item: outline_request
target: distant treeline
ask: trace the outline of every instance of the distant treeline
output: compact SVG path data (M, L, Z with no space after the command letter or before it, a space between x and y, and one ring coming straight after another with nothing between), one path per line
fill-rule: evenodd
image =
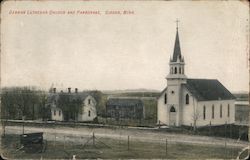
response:
M1 98L1 118L6 119L22 119L23 117L26 119L48 119L50 115L49 112L49 108L46 108L45 106L47 95L47 93L34 87L13 87L9 88L4 88L2 89Z
M160 92L122 92L120 93L108 94L106 94L110 96L121 97L158 97L160 96Z
M248 101L249 97L249 94L243 93L234 93L233 95L235 96L238 101Z

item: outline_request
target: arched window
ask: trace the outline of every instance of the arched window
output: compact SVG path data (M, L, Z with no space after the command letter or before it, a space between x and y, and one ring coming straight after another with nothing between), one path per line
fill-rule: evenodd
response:
M90 118L91 114L91 113L92 112L88 111L88 115Z
M212 105L212 119L214 119L214 105Z
M203 109L203 118L205 121L206 117L206 106L204 104Z
M230 105L228 103L227 114L228 118L230 115Z
M189 96L190 95L186 94L186 104L189 104Z
M222 103L220 106L220 118L222 118Z
M170 108L170 112L176 112L175 108L173 106Z
M182 69L182 74L184 74L184 66Z
M181 74L181 67L179 67L179 74Z
M167 93L165 93L164 96L164 104L167 104Z
M174 72L176 75L177 73L177 67L175 67Z

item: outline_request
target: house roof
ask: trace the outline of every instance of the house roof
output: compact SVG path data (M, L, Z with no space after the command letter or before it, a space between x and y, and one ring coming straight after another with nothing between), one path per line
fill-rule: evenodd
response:
M85 100L87 96L92 96L90 92L86 92L70 93L66 92L68 93L61 92L63 93L53 93L49 94L47 101L48 103L52 103L53 101L57 101L59 99L60 95L64 95L69 97L70 100L79 100L83 101Z
M128 98L130 99L126 98L110 98L109 100L108 98L107 105L123 106L133 106L137 104L137 105L141 105L143 104L141 100L139 99L134 99L130 98L132 99Z
M184 84L194 97L196 97L198 101L202 101L219 100L228 100L235 99L235 98L230 91L227 90L218 80L214 79L187 79L187 82L188 83Z

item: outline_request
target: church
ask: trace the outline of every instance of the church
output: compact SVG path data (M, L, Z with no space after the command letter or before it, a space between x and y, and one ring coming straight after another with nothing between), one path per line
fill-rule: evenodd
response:
M174 47L173 55L170 59L169 66L169 73L166 78L167 82L167 87L163 90L158 98L157 103L157 122L159 125L176 126L197 126L195 127L210 125L221 125L226 123L231 124L235 122L235 97L231 94L229 90L224 87L217 79L189 79L185 74L185 63L183 55L181 53L181 49L179 40L178 27L177 23L176 33L176 37Z

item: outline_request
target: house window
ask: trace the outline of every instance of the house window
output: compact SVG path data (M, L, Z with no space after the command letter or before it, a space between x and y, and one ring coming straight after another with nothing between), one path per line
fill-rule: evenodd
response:
M89 100L88 98L88 104L92 103L91 102L90 98Z
M176 75L177 73L177 67L175 67L174 72Z
M186 94L186 104L189 104L189 96L190 95Z
M165 92L164 99L164 103L167 104L167 94Z
M212 105L212 119L214 119L214 105Z
M54 110L54 117L56 114L56 110Z
M222 118L222 105L220 105L220 118Z
M90 118L91 114L91 113L92 112L88 111L88 115Z
M59 109L59 116L61 116L61 111Z
M204 104L203 109L203 118L205 121L206 117L206 106Z
M228 118L230 115L230 105L228 103L227 114Z

